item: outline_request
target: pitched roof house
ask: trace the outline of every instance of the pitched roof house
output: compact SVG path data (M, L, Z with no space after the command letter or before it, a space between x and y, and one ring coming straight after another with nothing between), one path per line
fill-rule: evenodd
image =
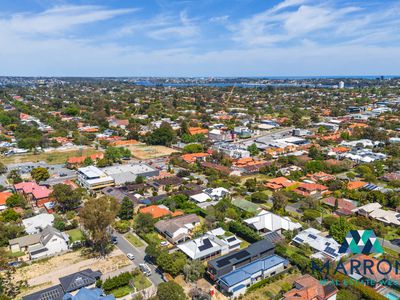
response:
M263 210L256 216L243 221L250 227L258 231L265 232L277 231L286 230L290 230L290 231L299 229L302 227L301 224L291 221L289 217L282 217L273 213L268 211Z
M329 283L325 285L322 285L319 280L316 279L310 275L306 274L301 277L294 282L294 288L283 295L282 300L335 300L338 290L333 283Z
M9 243L12 252L24 251L28 252L30 259L37 259L52 256L58 253L68 250L69 236L65 233L59 231L51 226L47 226L39 233L33 234L10 240Z
M175 244L184 241L189 238L191 233L194 228L200 224L200 220L198 216L194 214L188 214L190 215L185 215L166 220L160 220L154 225L158 232L164 235L171 243Z

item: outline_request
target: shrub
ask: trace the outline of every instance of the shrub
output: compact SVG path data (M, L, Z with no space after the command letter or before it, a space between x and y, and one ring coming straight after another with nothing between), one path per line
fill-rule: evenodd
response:
M245 225L235 221L231 221L230 223L229 221L229 231L246 240L247 242L252 243L253 243L262 239L261 238L258 234L258 233L253 230Z
M108 292L112 290L129 284L130 281L133 277L132 273L128 272L125 272L115 277L105 280L102 286L102 287L104 290L104 291Z

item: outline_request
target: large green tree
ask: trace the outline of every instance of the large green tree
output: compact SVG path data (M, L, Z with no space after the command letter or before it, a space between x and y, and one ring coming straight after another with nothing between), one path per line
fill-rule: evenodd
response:
M47 169L43 167L38 167L36 168L35 168L31 171L31 175L33 179L37 182L43 181L48 179L50 176L50 175Z
M158 299L161 300L186 300L187 298L182 287L180 285L173 281L167 281L169 282L164 282L158 285L157 294Z
M110 240L110 226L114 221L116 216L119 209L118 202L113 198L104 196L99 198L90 198L85 204L80 213L80 217L86 230L90 233L90 241L92 242L93 248L98 253L103 256L107 254L108 247Z
M55 198L56 202L56 209L59 211L64 213L75 209L78 208L81 203L82 196L83 192L82 189L75 189L74 191L70 185L62 184L57 184L53 186L53 190L52 195Z
M338 243L342 243L344 240L349 230L353 229L353 227L351 223L347 222L345 218L340 217L331 225L329 229L329 233Z
M122 201L120 209L118 215L120 219L124 220L128 220L132 219L134 211L134 205L131 199L127 197L124 197Z
M176 134L169 123L165 122L163 122L160 126L160 127L156 129L149 135L147 140L149 144L156 145L164 145L169 146L174 142L176 138Z

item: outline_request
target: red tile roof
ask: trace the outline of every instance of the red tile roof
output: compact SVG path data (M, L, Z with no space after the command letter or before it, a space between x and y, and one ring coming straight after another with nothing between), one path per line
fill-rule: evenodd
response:
M4 205L6 204L6 200L12 195L12 193L5 191L1 192L0 193L0 205Z

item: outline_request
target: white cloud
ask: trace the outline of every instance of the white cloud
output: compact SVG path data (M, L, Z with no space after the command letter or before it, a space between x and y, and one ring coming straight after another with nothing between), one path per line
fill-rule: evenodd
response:
M390 36L386 33L393 33L393 25L400 25L400 18L399 5L390 6L381 6L379 11L370 11L360 7L336 3L331 1L286 0L273 7L262 12L241 20L236 24L231 24L226 27L233 33L232 39L241 45L250 47L259 46L272 46L284 42L301 43L303 39L314 40L319 43L337 42L337 39L348 42L353 38L360 38L360 35L367 35L371 34L376 35L378 30L380 36ZM397 39L398 33L391 37Z
M39 14L25 13L19 13L11 16L11 18L5 18L0 20L0 27L4 30L10 31L15 33L32 34L59 34L69 30L77 26L106 20L125 14L131 13L138 10L134 8L128 9L106 9L100 6L78 5L74 6L58 6L47 10Z

